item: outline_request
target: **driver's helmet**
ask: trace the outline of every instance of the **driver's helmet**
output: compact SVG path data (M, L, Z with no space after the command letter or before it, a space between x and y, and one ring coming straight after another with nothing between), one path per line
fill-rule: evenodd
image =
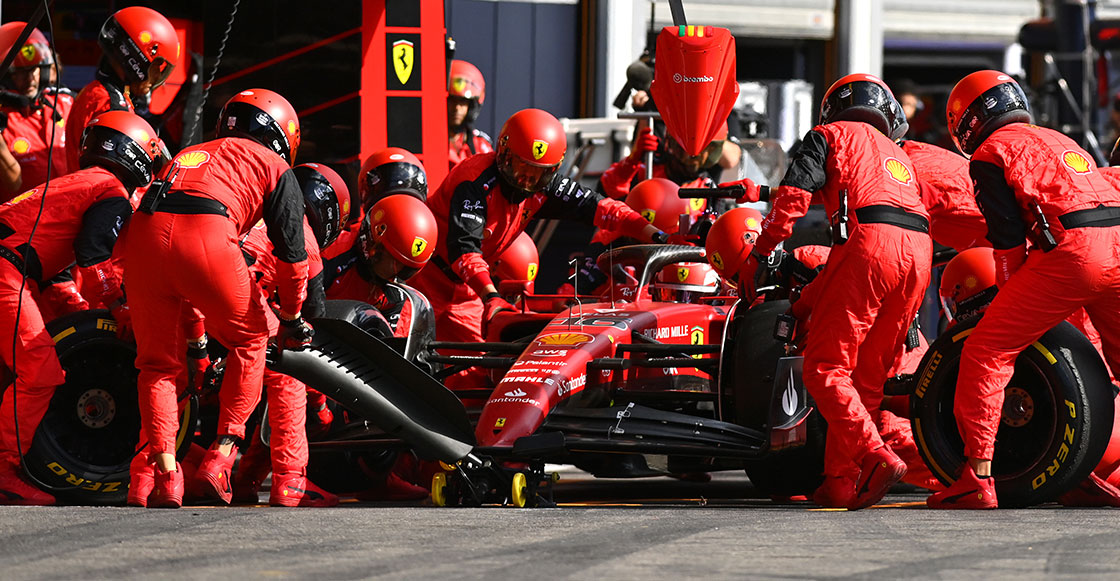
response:
M121 9L109 17L102 26L98 39L103 55L117 65L127 83L132 84L150 81L152 89L164 84L181 54L181 45L177 34L171 23L159 12L143 6L132 6Z
M17 53L8 71L30 70L36 67L40 68L40 77L39 84L40 90L48 85L47 69L53 64L53 58L50 46L46 38L36 27ZM6 56L12 48L26 25L25 22L13 21L0 26L0 58ZM9 75L3 75L2 88L9 90L21 92L15 85Z
M271 90L263 89L251 89L242 91L230 98L225 104L219 114L216 135L220 137L241 137L255 141L278 154L290 165L294 165L301 139L299 120L295 110L285 98Z
M698 262L682 262L668 265L662 268L657 274L652 284L651 296L656 300L668 302L691 302L696 294L716 294L720 287L720 276L708 263Z
M689 155L683 146L671 135L666 135L663 161L666 172L670 179L682 183L694 180L699 176L701 171L716 164L722 154L724 143L728 137L728 126L726 121L721 127L715 138L697 155Z
M855 121L868 123L896 142L904 136L909 127L902 107L884 81L873 75L861 73L855 73L843 77L835 82L826 92L821 105L820 124L826 124L838 121Z
M996 130L1010 123L1031 123L1032 118L1027 97L1018 83L1010 76L1003 72L992 70L983 70L969 74L956 84L949 95L946 112L949 132L956 146L966 157L971 156L983 141Z
M949 261L941 275L940 294L946 310L951 316L956 316L958 312L975 311L990 302L997 290L994 252L992 248L980 247L964 250Z
M438 231L436 219L425 203L410 195L395 194L378 201L370 209L363 219L359 234L365 255L374 275L383 280L406 280L426 265L434 252Z
M168 150L149 123L137 115L127 111L106 111L93 118L83 131L79 160L79 168L98 166L111 171L126 188L132 189L148 186L170 157Z
M485 99L485 82L482 74L477 67L466 61L455 59L450 65L448 88L449 100L460 99L467 101L468 105L468 110L464 124L473 125L478 116Z
M554 177L564 159L566 151L566 136L562 125L551 113L538 109L525 109L515 113L505 122L499 135L496 150L496 162L499 173L506 184L526 195L541 191Z
M305 213L309 226L315 235L318 246L322 251L335 242L349 220L351 202L348 188L342 178L332 169L319 163L306 163L293 168L293 172L301 188L305 204Z
M538 273L539 263L539 256L537 246L531 237L525 232L521 232L508 247L499 254L493 265L492 274L498 279L504 281L525 281L530 282L534 281Z
M679 185L665 178L652 178L643 181L638 184L630 191L625 200L628 205L656 227L666 233L676 233L679 228L679 216L689 213L688 201L678 197Z
M759 211L751 208L735 208L720 216L712 225L707 235L705 246L707 259L717 273L731 285L735 285L739 271L747 259L761 233L763 216Z

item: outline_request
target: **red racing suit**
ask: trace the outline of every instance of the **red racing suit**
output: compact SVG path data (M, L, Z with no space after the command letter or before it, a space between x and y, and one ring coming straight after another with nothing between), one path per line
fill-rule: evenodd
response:
M976 246L990 246L986 239L987 229L984 217L976 203L968 168L968 160L953 152L935 145L912 140L902 141L901 147L911 159L916 175L922 200L930 218L930 233L935 242L959 251Z
M830 331L808 334L804 351L804 383L829 425L824 472L828 477L856 475L862 455L884 445L880 435L882 388L909 326L916 313L929 280L932 246L928 233L928 215L923 206L910 160L899 147L869 124L843 121L819 126L807 133L781 184L772 195L773 207L766 217L754 250L765 256L792 233L794 222L806 213L811 202L823 203L829 216L838 216L841 196L846 195L851 237L831 250L825 268L813 283L817 295L830 297L813 305L811 327Z
M44 183L47 179L47 159L53 133L53 149L50 153L51 163L51 179L60 177L78 168L78 164L70 165L67 159L65 122L73 104L73 97L67 92L43 93L38 104L28 112L11 108L0 108L0 112L7 115L7 126L2 133L9 149L20 166L22 184L26 187ZM0 197L0 203L10 198Z
M79 167L79 162L82 134L89 121L102 112L113 110L135 111L126 91L126 84L112 73L103 68L96 71L96 78L80 91L65 121L66 160L69 168L75 169Z
M0 205L0 340L9 347L0 349L0 359L18 375L13 390L6 393L0 406L0 462L18 466L21 457L30 447L35 431L47 408L56 386L65 380L51 336L46 331L43 319L29 287L56 275L76 262L83 273L86 295L105 304L114 304L121 296L120 281L109 266L109 259L121 228L131 213L127 191L112 173L99 167L91 167L51 180L47 193L48 209L38 216L44 189L41 185ZM17 326L16 316L23 280L21 269L25 267L28 280L22 290L22 305ZM13 365L11 347L16 336L16 360ZM34 237L29 244L28 237L37 219ZM16 425L18 421L20 446L16 447ZM13 406L18 406L18 419L13 419Z
M1017 122L996 130L977 149L969 163L978 202L989 226L988 239L997 253L997 268L1003 253L1006 272L1012 272L963 346L954 410L968 458L991 460L1006 386L1014 370L1014 361L1020 352L1048 330L1083 306L1100 335L1105 359L1113 370L1120 361L1120 325L1115 318L1120 309L1120 227L1120 190L1098 170L1092 158L1071 139L1054 130ZM1025 245L1035 220L1035 204L1046 217L1058 246L1046 253L1041 247L1026 255Z
M455 167L427 202L440 226L437 244L430 264L411 279L410 284L428 297L435 314L438 340L482 342L483 303L479 295L487 284L493 284L489 266L515 239L533 218L561 218L578 220L608 230L613 230L638 238L649 223L639 214L620 201L609 199L567 178L557 176L541 191L525 196L505 192L495 161L496 153L474 155Z
M486 133L472 127L462 126L459 131L451 133L449 140L449 169L454 167L472 155L494 151L492 140Z
M306 424L307 386L292 377L264 368L263 383L268 402L268 421L271 431L270 441L272 469L275 474L305 473L309 457ZM266 225L262 220L245 236L242 246L250 274L263 291L262 297L266 302L265 312L270 335L275 335L279 328L279 321L268 303L278 290L277 269L279 260L273 252L274 248L268 236ZM303 309L306 317L322 316L324 310L322 276L322 263L314 234L305 218L303 225L304 240L308 267L307 296ZM260 445L255 439L250 445Z
M272 151L251 140L227 136L182 150L160 176L170 181L169 193L150 214L145 209L160 188L150 189L130 225L123 254L125 278L129 293L138 348L139 396L142 423L149 438L149 454L173 453L177 423L174 379L183 367L184 339L177 316L186 300L206 318L206 331L230 350L222 384L217 434L244 438L246 420L259 401L269 325L262 291L252 278L238 243L263 216L276 260L275 277L280 306L288 314L298 314L305 300L308 268L303 226L304 208L301 190L287 163Z

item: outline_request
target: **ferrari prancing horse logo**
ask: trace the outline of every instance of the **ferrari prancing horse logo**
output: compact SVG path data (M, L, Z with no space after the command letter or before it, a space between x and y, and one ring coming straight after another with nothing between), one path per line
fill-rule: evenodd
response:
M399 40L394 42L392 51L393 57L393 64L394 70L398 79L402 85L407 84L413 69L414 59L414 44L406 40Z
M677 272L678 280L682 283L687 281L690 271L689 267L678 267Z
M411 254L413 257L417 257L421 255L424 251L428 244L426 240L420 237L415 237L411 247Z
M547 142L540 140L534 140L532 148L532 153L535 160L540 160L546 153L548 149L549 145Z

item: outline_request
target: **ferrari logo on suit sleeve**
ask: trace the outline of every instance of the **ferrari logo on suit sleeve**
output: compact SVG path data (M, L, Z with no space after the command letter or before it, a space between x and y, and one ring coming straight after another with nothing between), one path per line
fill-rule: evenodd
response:
M414 58L414 43L404 40L398 40L393 43L393 66L397 77L401 84L406 84L413 70Z

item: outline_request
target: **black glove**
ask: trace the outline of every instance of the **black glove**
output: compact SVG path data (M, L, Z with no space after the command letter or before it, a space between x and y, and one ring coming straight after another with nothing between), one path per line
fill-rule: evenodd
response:
M314 335L314 329L301 317L297 317L296 319L288 320L280 318L280 327L277 334L277 344L281 349L294 350L300 350L309 345Z

